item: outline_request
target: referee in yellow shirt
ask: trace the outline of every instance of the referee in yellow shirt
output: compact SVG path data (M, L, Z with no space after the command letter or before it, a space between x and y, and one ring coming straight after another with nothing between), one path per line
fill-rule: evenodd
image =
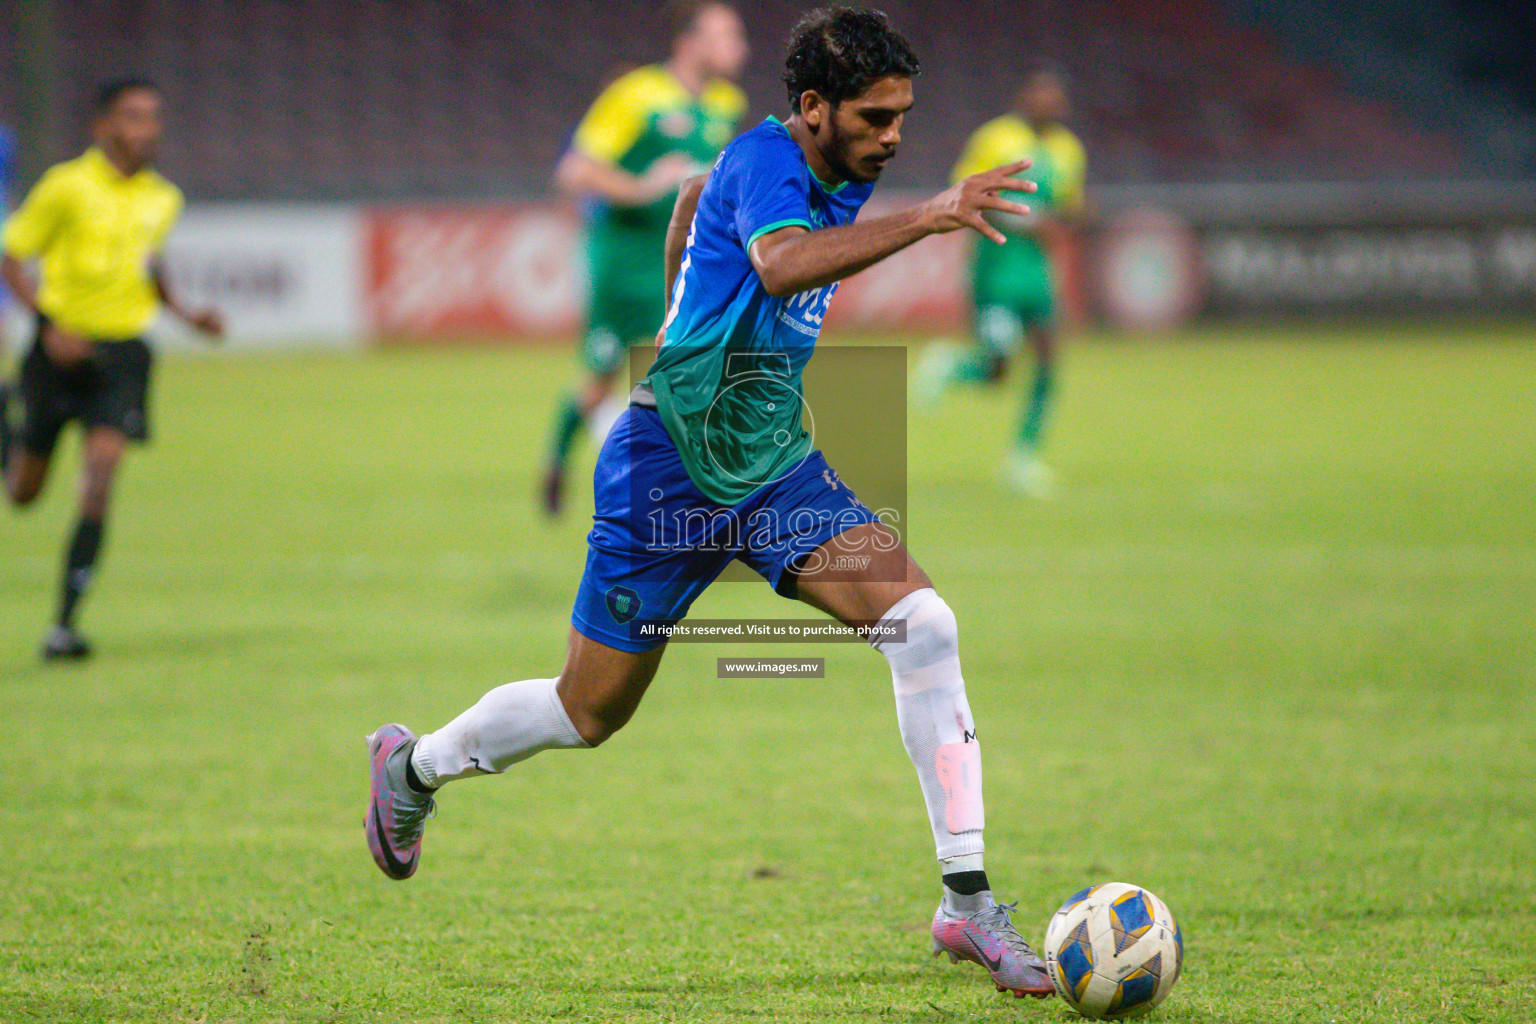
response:
M15 384L0 385L0 461L7 497L19 507L31 503L43 489L59 436L70 420L84 426L84 469L77 524L68 549L57 621L43 643L44 658L84 658L91 648L74 626L79 601L89 586L100 552L114 474L129 442L148 439L147 402L152 353L142 336L163 305L190 325L215 337L222 335L222 319L216 311L189 311L170 296L157 257L184 204L180 191L151 169L163 129L162 94L154 83L136 77L107 83L98 93L93 126L95 145L79 157L49 169L0 232L0 274L21 303L36 313L37 333ZM23 265L36 258L41 278L35 282ZM11 422L12 404L20 405L19 423Z

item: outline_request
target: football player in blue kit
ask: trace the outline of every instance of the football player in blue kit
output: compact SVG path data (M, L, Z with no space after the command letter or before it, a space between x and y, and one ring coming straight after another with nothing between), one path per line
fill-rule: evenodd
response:
M900 730L927 807L943 884L931 931L934 953L980 963L1000 990L1043 997L1053 990L1040 961L993 898L984 868L980 747L961 672L955 615L899 539L838 479L802 425L801 376L839 281L931 234L972 228L1000 245L1005 238L982 217L989 209L1024 215L1028 208L998 195L1034 188L1018 177L1027 160L968 177L926 203L856 224L856 216L898 148L920 62L881 12L834 8L807 13L793 29L785 71L790 113L785 122L771 117L729 143L706 178L689 179L680 192L666 243L669 306L657 357L601 449L595 473L595 520L572 616L567 659L559 675L498 686L451 722L419 737L399 724L382 725L369 739L372 792L364 827L375 862L390 877L407 878L417 869L424 825L438 789L455 780L502 771L542 750L597 746L630 720L661 663L667 631L733 559L744 561L780 593L870 632L870 642L889 662ZM828 571L845 552L868 556L864 572Z

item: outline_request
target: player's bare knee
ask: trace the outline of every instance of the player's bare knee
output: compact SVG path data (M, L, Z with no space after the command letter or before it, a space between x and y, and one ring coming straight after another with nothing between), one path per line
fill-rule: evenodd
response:
M563 674L557 683L556 691L572 725L589 747L599 746L625 725L633 715L635 708L634 701L622 699L608 699L585 692L583 688L573 685L569 676Z
M627 723L632 713L619 713L599 707L579 707L574 709L567 705L567 712L576 730L590 747L597 747L607 740Z
M23 467L13 464L10 471L4 478L4 490L10 502L17 508L25 508L33 504L42 492L45 478L42 474L34 472L26 472Z
M5 483L5 492L12 505L19 509L24 509L33 504L41 492L41 486L31 484L27 482L14 482L8 479Z

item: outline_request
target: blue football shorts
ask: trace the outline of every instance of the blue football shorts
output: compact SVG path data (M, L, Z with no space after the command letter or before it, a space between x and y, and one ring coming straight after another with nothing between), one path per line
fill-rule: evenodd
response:
M589 553L572 614L572 625L586 637L623 651L640 652L665 643L665 629L683 619L692 603L735 558L741 560L785 597L794 597L794 581L808 555L838 533L879 519L838 477L818 450L788 473L760 488L734 506L724 506L703 495L689 476L674 443L655 409L632 405L617 420L601 449L594 473L595 523L588 537Z

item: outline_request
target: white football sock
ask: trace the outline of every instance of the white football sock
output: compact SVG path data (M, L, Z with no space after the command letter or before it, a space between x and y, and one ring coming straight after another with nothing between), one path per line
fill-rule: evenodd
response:
M875 644L891 665L900 732L922 788L940 861L963 866L953 870L982 870L984 814L982 799L980 749L965 692L958 654L958 634L955 616L945 601L928 587L901 598L883 617L882 622L906 621L905 641L879 640Z
M410 759L421 781L434 788L444 783L478 774L497 773L545 749L588 747L571 722L556 691L556 679L535 679L506 684L489 691L473 706L440 729L420 737Z
M974 853L940 858L941 873L945 875L959 872L984 870L982 853Z

